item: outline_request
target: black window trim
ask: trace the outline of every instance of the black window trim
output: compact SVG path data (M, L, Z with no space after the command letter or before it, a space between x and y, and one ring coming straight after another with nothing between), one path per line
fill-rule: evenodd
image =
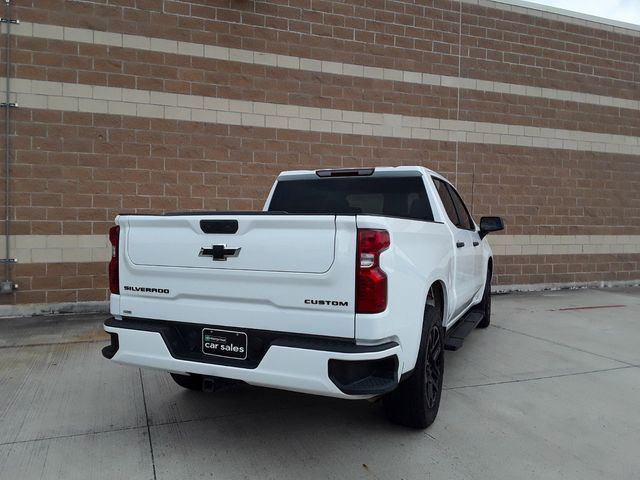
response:
M432 176L432 180L434 183L434 187L436 188L436 192L438 196L440 201L443 205L445 212L445 217L455 226L459 228L459 224L455 222L450 218L443 200L440 196L440 193L437 186L436 182L440 182L444 187L446 192L450 199L452 204L454 207L454 211L459 223L459 216L456 208L450 193L447 187L448 182L438 177Z
M473 218L469 212L461 196L453 186L446 180L440 177L432 176L433 182L438 181L442 183L445 187L451 199L456 215L458 219L458 223L451 222L457 228L461 230L474 232L477 231ZM453 196L452 191L457 195L467 215L471 222L471 229L463 228L461 224L460 213L457 206ZM434 182L434 186L436 186L436 192L437 190L437 186ZM448 218L448 215L445 211L445 213Z
M470 228L464 228L461 226L457 226L459 229L467 231L476 232L476 227L473 218L469 212L467 207L458 191L453 187L450 183L446 182L447 186L453 193L451 193L453 202L459 217L460 219L460 212L458 212L458 208L454 199L453 194L457 195L457 196L460 201L460 203L464 209L467 216L470 221Z

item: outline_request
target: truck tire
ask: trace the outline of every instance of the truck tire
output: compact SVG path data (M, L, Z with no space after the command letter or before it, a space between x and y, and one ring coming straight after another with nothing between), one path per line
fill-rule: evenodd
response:
M203 382L202 375L196 374L183 375L179 374L171 373L170 374L175 383L184 388L195 391L203 391Z
M383 400L384 409L388 418L396 423L410 427L422 429L431 425L436 418L440 402L444 370L444 331L442 326L443 302L441 294L432 286L429 292L423 318L423 326L419 353L415 367L409 378L405 379L396 389L385 396Z
M486 282L482 300L480 304L478 309L484 314L483 319L477 324L476 328L480 328L482 329L486 328L490 325L491 317L491 283L492 273L491 269L488 269Z

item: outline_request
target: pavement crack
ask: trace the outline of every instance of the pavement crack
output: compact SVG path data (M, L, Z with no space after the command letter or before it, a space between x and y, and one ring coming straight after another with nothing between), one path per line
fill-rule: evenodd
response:
M604 369L600 369L578 372L545 376L536 377L521 379L509 380L476 384L451 387L444 388L443 390L453 390L478 387L499 385L515 383L523 383L533 381L566 377L576 376L597 373L607 372L633 368L638 368L638 365L624 365L626 366L615 367Z
M132 426L130 427L125 427L119 428L85 432L81 433L51 436L47 437L32 439L24 440L20 440L0 443L0 446L4 446L28 443L45 441L52 440L73 438L92 435L97 435L106 433L110 433L119 432L138 429L145 428L145 426Z
M522 332L505 327L500 326L496 325L492 325L492 327L513 333L542 341L567 348L572 350L577 351L620 363L631 367L636 365L628 362L604 355L596 353L570 345L564 343L533 335Z
M51 346L60 345L68 345L88 343L88 344L97 343L104 343L110 341L106 337L105 339L95 340L87 340L67 341L59 342L39 343L7 345L0 345L0 349L22 348L33 347Z
M155 462L153 446L151 435L149 418L145 392L143 378L141 369L138 369L141 384L144 408L146 421L146 425L149 442L150 453L151 457L153 472L153 476L154 480L157 480L157 478Z

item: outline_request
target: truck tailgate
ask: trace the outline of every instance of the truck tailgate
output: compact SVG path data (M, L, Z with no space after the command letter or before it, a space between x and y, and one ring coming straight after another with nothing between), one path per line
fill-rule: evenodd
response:
M128 218L129 231L126 249L129 259L134 265L175 267L179 268L228 269L254 271L320 273L328 271L334 259L335 217L327 215L317 216L255 215L229 218L225 216L169 216L165 217L133 216ZM227 255L226 260L215 261L209 251L213 245L224 245L229 249L241 249ZM235 233L205 233L202 229L222 231L226 228L230 230L238 229Z
M120 227L120 293L117 306L121 315L210 325L352 338L354 334L356 227L355 217L327 215L275 215L240 214L236 215L121 216L118 220Z

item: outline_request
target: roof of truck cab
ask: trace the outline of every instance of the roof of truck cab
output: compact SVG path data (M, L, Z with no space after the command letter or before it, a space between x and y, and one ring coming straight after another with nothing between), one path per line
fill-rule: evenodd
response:
M393 176L411 173L417 173L423 175L433 175L441 178L445 178L442 175L428 168L420 166L398 166L396 167L387 166L383 167L367 167L345 168L328 169L308 170L298 170L284 171L279 174L278 179L283 180L310 178L320 178L316 172L324 170L340 171L359 170L364 170L374 168L374 172L372 176Z

